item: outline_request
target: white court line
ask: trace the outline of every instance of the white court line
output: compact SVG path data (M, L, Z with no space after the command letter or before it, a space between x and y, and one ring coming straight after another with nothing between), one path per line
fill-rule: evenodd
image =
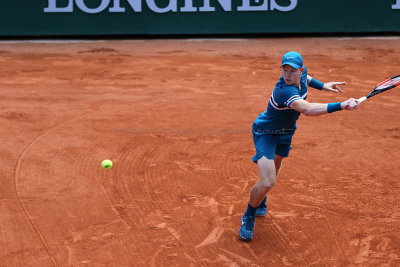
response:
M0 44L15 44L24 43L43 44L51 44L86 43L102 43L111 41L116 42L136 42L159 41L164 41L169 39L164 39L160 38L161 39L121 39L99 40L72 40L68 39L46 40L45 39L41 40L0 40ZM178 42L205 42L209 41L228 42L236 42L257 41L271 39L267 37L262 38L236 38L202 38L180 39L170 39L170 40ZM324 39L347 40L355 40L359 39L376 40L400 40L400 36L382 36L360 37L305 37L296 37L293 39ZM291 38L289 35L281 38L284 39Z
M213 41L230 42L239 42L252 40L256 40L257 39L247 38L249 39L240 38L236 39L232 38L227 39L219 38L193 38L189 39L180 40L178 41L191 42L200 42ZM267 39L269 38L264 38Z
M373 36L369 37L345 37L335 38L338 40L345 40L362 39L379 40L399 40L400 38L400 36Z
M231 39L211 38L188 39L167 39L169 38L164 39L160 38L161 39L142 39L138 40L126 39L121 39L99 40L64 40L60 39L56 40L0 40L0 44L30 43L47 44L59 44L78 43L97 43L110 42L108 41L115 42L135 42L162 41L169 40L179 42L205 42L209 41L232 42L239 42L252 40L251 38L247 39L235 39L229 38Z
M0 43L8 44L23 43L40 43L38 44L45 43L62 43L60 44L69 43L89 43L96 42L101 43L99 42L104 42L107 40L63 40L59 39L61 40L1 40Z

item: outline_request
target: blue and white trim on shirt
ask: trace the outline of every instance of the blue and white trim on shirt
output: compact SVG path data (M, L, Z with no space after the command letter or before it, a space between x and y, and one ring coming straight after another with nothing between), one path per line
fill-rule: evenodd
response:
M275 100L274 101L273 92L271 95L270 101L269 101L273 108L277 110L286 110L291 109L290 107L291 103L297 100L301 99L305 99L307 96L308 91L303 96L295 95L289 98L284 104L286 106L281 106L281 107L277 104Z

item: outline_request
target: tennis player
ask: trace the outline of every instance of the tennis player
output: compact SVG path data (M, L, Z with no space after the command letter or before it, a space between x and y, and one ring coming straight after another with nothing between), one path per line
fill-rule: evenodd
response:
M345 109L350 110L357 108L359 104L358 100L351 98L343 102L324 104L314 103L310 103L306 101L308 86L316 89L334 92L343 92L338 86L347 84L344 82L335 82L323 83L307 75L307 70L303 63L303 58L299 53L292 51L285 54L282 59L282 75L278 81L271 95L268 105L267 110L259 115L254 122L252 128L253 138L256 150L256 155L251 159L258 165L259 173L259 180L252 188L250 194L250 200L246 211L241 219L241 226L239 230L239 234L243 240L251 240L253 237L253 232L255 221L255 217L261 217L266 215L267 211L266 201L268 192L274 185L282 163L283 158L288 157L291 146L292 137L297 127L296 122L301 113L307 116L318 116L338 111Z

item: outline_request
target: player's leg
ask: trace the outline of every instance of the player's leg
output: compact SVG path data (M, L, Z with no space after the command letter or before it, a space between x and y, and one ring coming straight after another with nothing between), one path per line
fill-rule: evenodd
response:
M257 162L259 170L259 180L257 184L253 186L250 195L250 205L253 207L257 207L261 202L264 198L266 194L272 187L276 181L276 176L275 161L271 159L267 159L267 158L263 156Z
M254 144L256 149L256 155L252 158L253 162L257 163L259 170L259 180L256 185L254 185L251 191L250 198L247 209L241 219L241 226L239 230L239 235L245 240L251 240L253 236L253 232L257 207L265 197L266 194L275 182L276 176L275 165L274 161L277 142L277 137L259 132L256 124L253 124L252 128Z
M259 169L259 180L253 187L250 194L250 201L247 209L245 213L242 217L242 223L241 227L239 231L240 236L245 240L251 240L253 236L253 232L254 226L257 207L263 200L266 194L272 187L275 183L276 179L276 175L275 164L273 159L267 159L264 155L256 161Z
M262 217L266 216L267 212L267 195L265 195L265 196L261 203L257 206L256 211L256 217ZM275 165L276 177L278 176L282 163L284 157L277 155L275 155Z

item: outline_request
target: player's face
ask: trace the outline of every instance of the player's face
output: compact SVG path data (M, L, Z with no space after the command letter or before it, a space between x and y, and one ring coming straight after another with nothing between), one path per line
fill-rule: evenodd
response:
M287 85L290 85L299 86L301 78L301 75L303 71L303 68L296 69L289 65L284 65L282 68L282 73L284 80Z

